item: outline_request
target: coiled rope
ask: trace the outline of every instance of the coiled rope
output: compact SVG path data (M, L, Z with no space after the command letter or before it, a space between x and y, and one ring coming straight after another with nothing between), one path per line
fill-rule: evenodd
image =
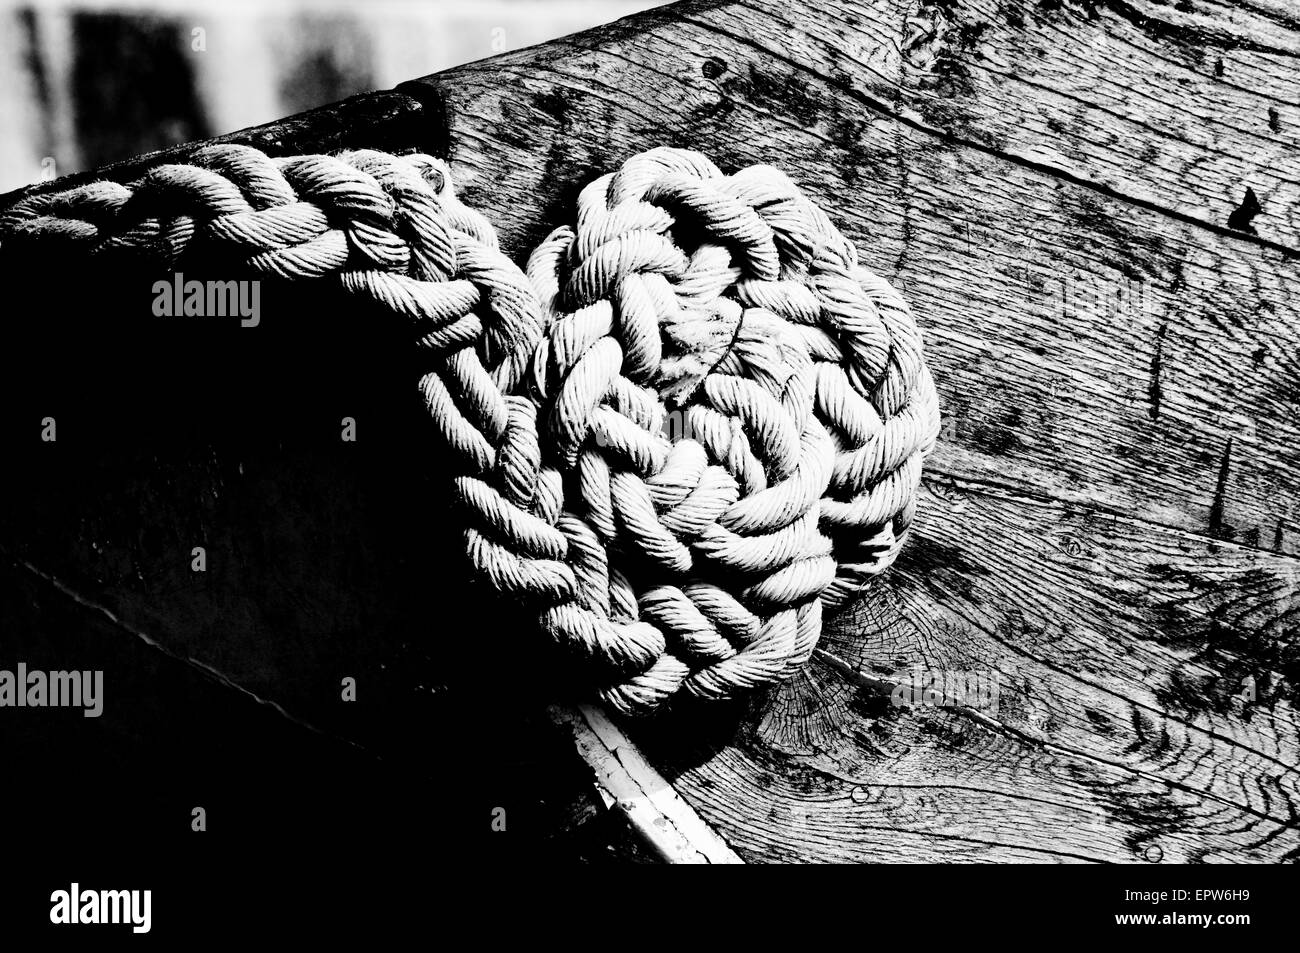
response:
M651 710L679 692L716 700L785 679L807 662L819 638L823 609L834 610L895 560L912 520L922 465L938 434L938 404L916 325L902 296L858 262L855 248L781 171L760 165L726 176L702 154L678 149L654 148L583 188L574 226L556 229L532 252L524 274L500 250L491 224L456 198L447 164L431 157L363 151L273 159L251 147L226 145L202 148L185 164L160 165L127 186L106 181L24 199L0 217L0 252L24 243L59 242L91 255L131 250L170 267L192 257L222 255L259 275L290 279L326 278L407 321L429 364L418 384L434 426L454 456L468 561L495 587L535 606L541 630L572 654L606 705L625 713Z

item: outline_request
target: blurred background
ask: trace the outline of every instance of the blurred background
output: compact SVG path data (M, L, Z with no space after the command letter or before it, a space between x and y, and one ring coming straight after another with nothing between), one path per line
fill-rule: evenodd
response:
M141 0L44 0L33 2L0 1L0 193L188 140L223 134L492 55L542 42L626 16L666 0Z

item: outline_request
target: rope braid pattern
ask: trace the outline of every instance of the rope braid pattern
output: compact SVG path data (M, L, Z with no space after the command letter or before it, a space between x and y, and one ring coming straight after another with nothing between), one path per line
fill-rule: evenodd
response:
M273 159L250 147L225 145L200 149L189 163L158 166L130 185L102 182L27 198L0 217L0 250L29 241L68 243L90 255L134 251L170 266L195 255L229 255L259 275L293 279L326 277L408 321L429 368L418 383L432 422L454 457L468 560L494 587L534 605L543 631L582 664L604 703L624 713L652 710L679 691L716 700L787 678L808 660L820 634L823 609L836 609L894 561L913 518L922 465L938 434L938 403L915 322L898 292L858 263L855 249L782 172L760 165L726 176L700 153L662 147L639 155L581 191L575 225L553 231L529 256L526 276L500 250L488 220L457 201L446 164L429 156L364 151Z

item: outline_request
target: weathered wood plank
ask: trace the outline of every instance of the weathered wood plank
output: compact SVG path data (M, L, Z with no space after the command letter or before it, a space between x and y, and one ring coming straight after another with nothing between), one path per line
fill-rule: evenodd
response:
M468 200L487 210L516 255L570 215L578 188L638 150L665 143L703 149L728 169L764 160L781 166L829 210L871 266L904 287L920 315L948 420L917 535L892 574L829 628L823 654L800 680L746 712L699 713L640 726L635 737L687 800L748 859L1264 860L1297 859L1296 600L1300 588L1298 260L1271 216L1294 184L1291 127L1269 140L1268 241L1224 231L1210 192L1241 169L1225 162L1141 164L1156 133L1205 154L1254 140L1230 118L1287 85L1269 86L1296 23L1274 6L1200 6L1198 31L1227 49L1225 76L1203 81L1190 54L1174 56L1163 22L1187 19L1157 6L1024 4L1020 37L990 24L987 53L961 38L993 11L978 4L922 4L937 31L930 65L907 60L893 0L820 10L814 28L790 35L797 3L693 3L400 87L394 145L447 151ZM320 608L307 604L290 644L241 658L207 617L214 595L185 593L171 570L153 567L144 586L119 578L113 602L159 629L188 619L180 644L278 694ZM896 710L879 693L911 665L994 672L1005 685L999 710ZM1088 58L1081 77L1062 75L1071 49L1100 34L1117 39L1127 61L1154 66L1160 105L1125 96L1106 73L1109 54ZM1217 137L1210 145L1170 122L1191 101ZM37 547L41 566L96 562L57 541ZM253 132L278 150L328 148L331 140ZM1038 73L1015 66L1042 43L1046 90L1017 98ZM940 62L967 70L944 115ZM312 684L289 682L293 710L319 708ZM1111 110L1103 139L1086 138L1088 110ZM149 605L171 588L182 604L154 617ZM1100 91L1074 112L1062 103L1092 84ZM1249 676L1257 694L1251 705L1239 697ZM139 164L111 170L127 179Z
M602 799L622 811L631 827L658 859L670 863L734 864L741 861L722 839L718 837L650 764L622 730L599 708L589 705L573 707L556 705L550 708L551 719L569 734L577 751L591 767Z
M687 797L745 855L770 859L1164 861L1271 862L1300 859L1300 827L1296 823L1300 769L1296 712L1295 561L1040 500L1028 500L934 475L928 519L887 578L829 624L816 660L804 677L768 697L737 723L722 724L704 744L681 751L685 723L647 725L642 742ZM892 705L889 692L913 671L978 673L1000 686L995 704L951 709Z
M996 724L1058 748L1089 756L1174 788L1204 793L1251 815L1293 825L1300 802L1300 737L1296 715L1299 650L1295 620L1300 597L1295 561L1077 509L974 486L933 509L906 562L873 601L865 600L835 623L824 644L827 652L855 666L907 663L937 670L977 670L992 674L1003 687ZM878 618L892 612L901 622L875 636Z
M581 184L638 150L665 142L700 148L729 168L766 160L785 169L829 209L872 267L904 286L923 324L948 419L939 465L954 472L1022 487L1048 487L1057 498L1143 516L1155 523L1285 552L1300 552L1299 462L1295 449L1300 423L1295 410L1300 369L1293 329L1300 265L1290 254L1182 222L901 123L859 93L869 78L829 66L827 45L790 47L775 6L687 4L676 17L651 13L577 43L557 45L442 74L424 93L447 117L451 152L471 202L515 209L502 234L520 253L563 216ZM853 8L863 23L881 14L870 4Z
M933 470L954 480L953 509L930 499L912 548L878 590L832 626L825 649L849 655L846 672L822 666L692 761L675 752L686 729L651 726L639 738L701 812L749 859L790 857L1020 859L1145 860L1151 856L1225 860L1296 859L1297 742L1294 693L1297 497L1297 258L1287 251L1125 199L978 140L942 135L870 94L877 77L834 53L862 34L844 29L790 36L791 5L690 4L545 49L451 72L412 92L446 115L452 159L472 201L530 211L502 233L520 251L561 220L581 184L636 151L664 141L704 150L730 168L767 160L787 170L834 214L870 265L904 286L923 321L948 420ZM1002 716L946 712L898 722L845 701L861 690L848 675L865 663L886 681L908 664L995 672L1007 685ZM924 780L953 812L920 818L909 794L893 812L881 792ZM889 4L861 4L831 15L885 27ZM1233 703L1248 675L1259 693L1253 708ZM935 742L960 723L962 743ZM970 794L973 770L992 779Z
M1294 11L1270 13L1239 4L1154 2L1150 0L890 0L864 17L848 6L831 5L820 18L807 18L800 6L772 7L767 14L784 26L793 60L834 81L844 79L883 109L924 127L1134 201L1223 228L1240 222L1261 237L1300 250L1300 22ZM1249 188L1261 207L1255 217L1238 215ZM759 37L775 56L781 50Z
M833 738L824 738L818 750L785 756L774 749L770 738L749 730L738 731L715 750L682 752L681 727L660 745L646 744L651 755L674 772L676 787L747 860L808 862L1270 862L1300 858L1300 837L1295 826L1245 814L1216 800L1158 782L1107 763L979 724L960 713L938 710L889 718L887 702L871 719ZM850 709L859 704L842 679L813 663L802 696L821 715L832 705Z

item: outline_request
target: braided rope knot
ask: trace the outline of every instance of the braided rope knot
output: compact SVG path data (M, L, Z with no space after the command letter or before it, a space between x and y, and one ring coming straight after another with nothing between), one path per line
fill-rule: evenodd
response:
M823 608L836 608L895 559L912 518L922 465L938 434L938 404L907 303L886 283L859 265L855 249L782 172L758 165L728 176L699 153L665 148L643 153L582 189L574 226L555 230L530 256L526 272L540 299L546 331L532 361L531 400L512 403L495 473L460 481L457 492L471 514L467 543L472 563L498 587L539 601L542 629L593 665L604 702L621 711L652 709L680 690L711 700L784 679L808 661L819 636Z
M200 257L236 262L258 274L289 279L328 278L407 322L426 361L419 384L431 421L453 457L466 553L476 573L535 607L541 629L584 666L606 704L626 713L651 710L679 692L715 700L787 678L808 660L820 635L822 611L836 608L894 561L913 518L921 468L938 432L938 404L914 320L898 292L859 264L854 247L782 172L758 165L727 176L700 153L663 147L642 154L582 189L574 226L556 229L531 253L525 275L502 253L489 221L457 200L447 165L431 157L367 151L273 159L247 146L201 148L189 163L158 166L130 185L103 182L27 198L0 217L0 252L28 241L68 243L91 255L135 252L169 265Z

